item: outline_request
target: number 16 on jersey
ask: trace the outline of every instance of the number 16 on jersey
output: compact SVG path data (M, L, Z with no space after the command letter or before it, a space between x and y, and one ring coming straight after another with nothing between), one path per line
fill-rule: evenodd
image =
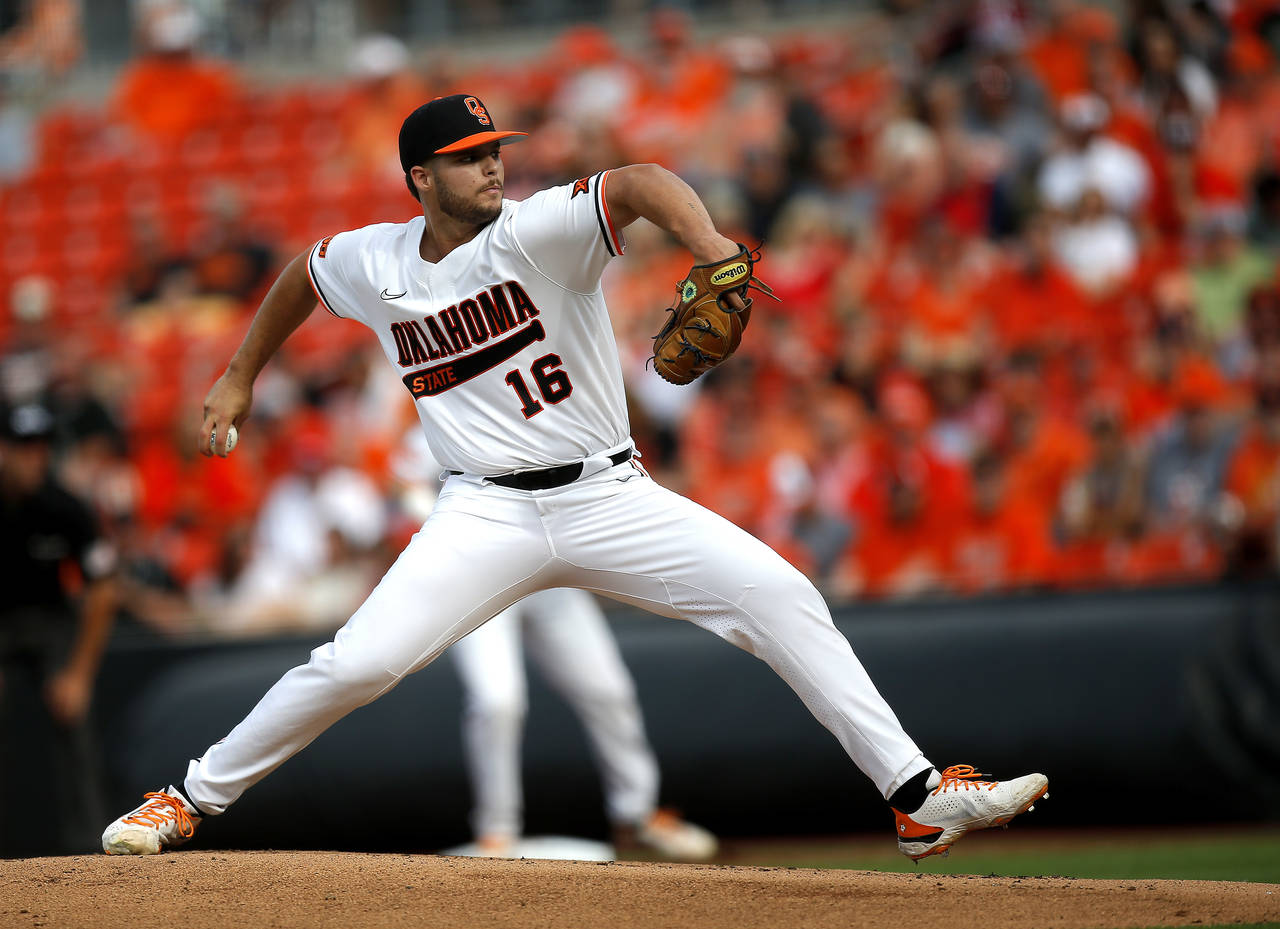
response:
M552 353L543 356L532 363L530 370L530 374L542 397L549 404L558 404L569 396L574 388L566 372L560 368L563 362L558 354ZM527 420L543 410L543 404L534 398L520 370L514 369L506 374L504 380L514 390L522 405L520 410Z

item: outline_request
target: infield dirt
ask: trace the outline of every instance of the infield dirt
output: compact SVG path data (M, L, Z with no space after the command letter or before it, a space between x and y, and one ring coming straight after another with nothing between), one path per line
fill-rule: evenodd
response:
M1163 880L1119 881L961 876L783 868L473 859L418 855L323 852L178 852L147 858L84 856L0 861L0 927L104 927L214 929L231 926L306 927L586 927L680 929L687 927L790 927L882 929L940 925L955 929L1041 929L1045 927L1147 927L1280 920L1280 884Z

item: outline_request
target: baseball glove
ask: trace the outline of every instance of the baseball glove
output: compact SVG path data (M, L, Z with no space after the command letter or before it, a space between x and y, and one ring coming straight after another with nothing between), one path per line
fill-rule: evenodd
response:
M753 301L747 294L749 287L775 299L772 289L753 275L754 264L759 260L759 249L752 251L739 242L739 251L732 257L716 262L693 266L685 279L678 284L676 302L667 311L672 314L654 338L652 362L661 377L671 383L681 385L688 384L729 357L738 347L748 322ZM742 299L743 307L735 310L726 296L734 292Z

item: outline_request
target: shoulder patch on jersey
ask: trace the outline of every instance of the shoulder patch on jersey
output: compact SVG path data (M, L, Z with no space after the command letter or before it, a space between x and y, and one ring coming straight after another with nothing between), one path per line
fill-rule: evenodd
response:
M589 193L589 184L590 178L581 178L575 182L571 196L571 199L582 193Z
M329 235L321 240L317 253L317 257L324 258L326 254L329 244L334 237L334 234Z

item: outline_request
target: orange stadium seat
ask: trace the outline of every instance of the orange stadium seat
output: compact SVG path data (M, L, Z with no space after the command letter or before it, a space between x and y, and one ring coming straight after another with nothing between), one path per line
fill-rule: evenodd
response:
M110 125L100 111L79 105L70 105L51 110L41 118L38 128L39 160L41 164L59 166L71 164L87 156L100 147L101 138Z

